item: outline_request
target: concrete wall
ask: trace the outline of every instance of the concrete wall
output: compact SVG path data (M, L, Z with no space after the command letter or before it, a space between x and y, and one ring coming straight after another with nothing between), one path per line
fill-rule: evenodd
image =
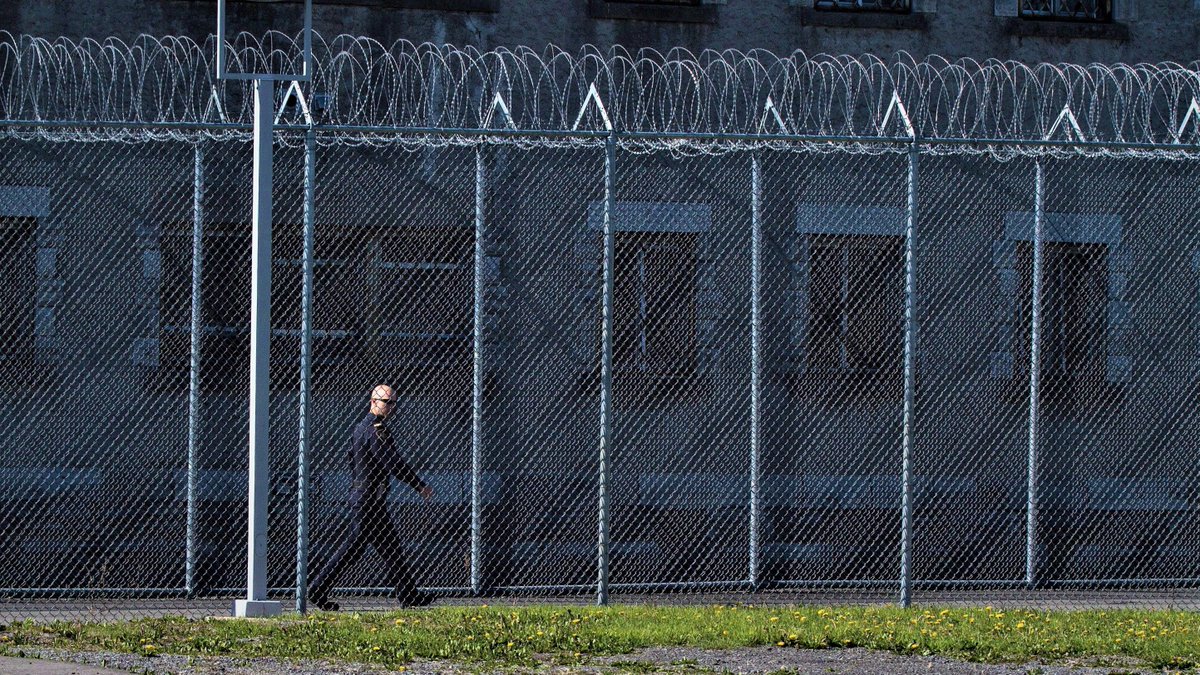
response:
M1011 59L1027 62L1187 62L1195 57L1194 46L1200 36L1200 8L1190 0L1115 0L1113 24L1101 26L1063 22L1024 21L1014 17L1017 0L980 0L972 2L918 0L911 16L858 15L813 11L810 0L733 0L699 7L667 8L592 0L455 0L434 3L423 0L315 0L314 27L326 37L344 33L374 37L386 44L399 39L484 48L526 46L538 50L552 44L571 52L586 44L631 48L745 50L760 48L783 54L792 52L889 55L903 50L919 58L933 54L948 58ZM201 42L215 31L215 3L211 0L114 0L110 2L16 0L0 8L0 29L39 36L130 40L140 34L187 35ZM229 30L298 32L300 4L294 0L258 1L231 1Z

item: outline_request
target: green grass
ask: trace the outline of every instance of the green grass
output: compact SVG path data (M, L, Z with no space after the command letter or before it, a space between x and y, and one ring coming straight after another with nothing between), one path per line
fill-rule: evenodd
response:
M685 646L718 649L768 645L787 648L865 647L905 654L939 655L982 662L1060 661L1066 659L1134 661L1158 668L1189 669L1200 663L1200 613L1168 611L1104 611L1052 612L954 608L687 606L616 606L605 608L552 606L484 607L448 607L387 613L294 615L274 620L156 619L95 624L23 622L0 627L0 648L12 654L33 647L157 654L335 660L400 666L415 659L530 666L540 662L577 663L591 656L626 654L643 647ZM648 666L629 659L623 668L633 673Z

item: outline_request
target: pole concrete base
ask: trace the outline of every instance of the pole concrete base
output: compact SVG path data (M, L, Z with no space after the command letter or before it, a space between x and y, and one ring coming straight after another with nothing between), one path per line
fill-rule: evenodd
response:
M240 599L235 601L234 606L233 613L235 617L244 618L260 618L278 616L282 614L282 603L278 601L258 600L244 600Z

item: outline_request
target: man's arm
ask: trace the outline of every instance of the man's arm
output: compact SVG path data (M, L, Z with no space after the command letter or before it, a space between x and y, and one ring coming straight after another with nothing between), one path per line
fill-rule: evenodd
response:
M384 463L390 474L400 481L405 483L428 499L431 494L430 486L423 482L417 473L400 455L392 443L382 444L379 449L384 458ZM426 491L430 493L427 497Z

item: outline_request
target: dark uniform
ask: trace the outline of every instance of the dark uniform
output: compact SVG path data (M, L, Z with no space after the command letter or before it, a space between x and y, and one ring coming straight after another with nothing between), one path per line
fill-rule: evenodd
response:
M355 426L347 451L351 476L349 499L349 515L344 539L333 554L313 577L308 597L316 604L327 602L329 591L342 570L360 560L368 544L373 545L388 566L392 583L402 603L423 597L417 591L402 551L402 541L388 514L387 501L392 476L419 491L427 487L412 467L403 460L382 418L369 414Z

